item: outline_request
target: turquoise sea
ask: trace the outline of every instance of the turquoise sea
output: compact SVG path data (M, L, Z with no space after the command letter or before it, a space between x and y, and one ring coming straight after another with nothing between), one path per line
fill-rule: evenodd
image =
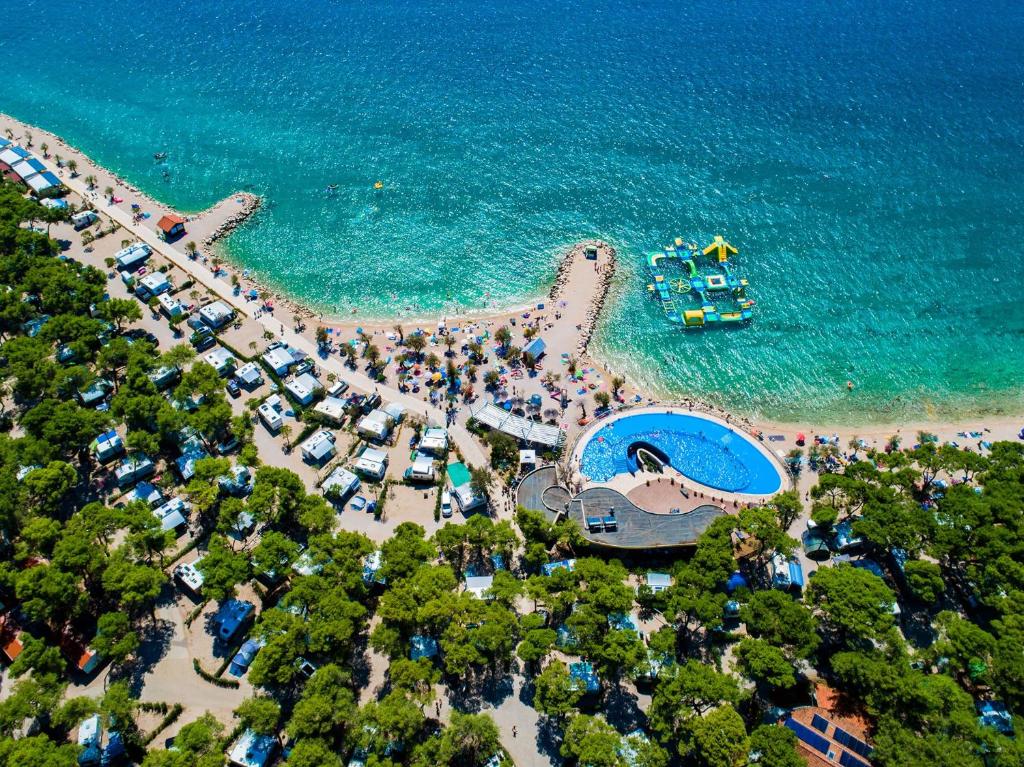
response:
M155 196L182 209L198 210L241 188L267 195L267 209L227 242L231 257L298 297L339 314L358 304L363 315L427 314L444 308L518 304L543 293L566 246L584 237L601 237L618 246L622 263L612 304L596 344L615 366L667 394L695 394L760 417L840 421L1021 411L1024 386L1024 6L1017 0L647 0L636 2L543 0L351 1L223 0L219 2L8 0L0 30L0 109L60 134ZM677 237L705 240L719 232L740 248L737 263L758 303L750 328L684 334L668 327L646 294L641 255ZM169 180L151 157L166 150Z

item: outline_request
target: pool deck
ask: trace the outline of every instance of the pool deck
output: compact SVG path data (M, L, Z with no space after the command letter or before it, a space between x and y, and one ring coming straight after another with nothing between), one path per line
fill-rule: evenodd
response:
M757 449L778 472L780 479L779 491L767 494L757 494L728 492L702 484L683 474L673 467L666 467L663 474L653 474L649 472L638 472L634 474L620 474L604 482L594 482L584 478L577 490L593 487L605 487L613 489L629 497L636 497L634 493L652 480L671 478L691 495L703 500L728 506L753 505L765 503L778 492L788 489L792 486L792 478L782 461L767 446L743 429L716 416L689 411L681 408L667 408L663 406L645 406L621 410L613 415L595 422L578 437L572 449L570 461L571 470L578 476L583 452L589 441L604 427L618 420L638 415L653 414L677 414L703 419L727 429ZM653 512L666 514L671 508L680 507L678 502L666 507L654 508L645 504L646 508Z
M672 548L692 545L712 521L726 513L720 506L712 504L692 493L688 499L679 492L679 487L656 475L649 487L640 487L646 500L655 500L654 509L614 489L606 487L590 487L573 497L570 491L559 483L555 466L549 465L537 469L523 478L516 491L517 504L542 513L549 522L555 522L563 514L578 523L584 537L592 545L607 548L634 550ZM589 530L587 516L614 517L616 521L615 531Z
M633 550L671 548L693 545L708 526L717 518L726 515L721 508L708 504L701 505L690 511L673 514L653 513L639 507L619 492L606 487L591 487L581 492L570 503L566 514L580 525L584 538L596 546ZM614 531L590 531L586 518L594 516L604 517L614 516L616 524Z

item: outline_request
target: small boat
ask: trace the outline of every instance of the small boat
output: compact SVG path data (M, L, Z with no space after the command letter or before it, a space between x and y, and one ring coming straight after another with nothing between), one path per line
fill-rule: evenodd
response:
M374 189L379 190L383 188L383 182L378 180L379 181L376 181L374 185Z
M166 160L168 156L168 152L162 151L164 152L160 152L154 153L153 158L156 161L161 161Z
M330 194L334 193L338 190L339 186L338 184L331 184L326 187L325 191Z

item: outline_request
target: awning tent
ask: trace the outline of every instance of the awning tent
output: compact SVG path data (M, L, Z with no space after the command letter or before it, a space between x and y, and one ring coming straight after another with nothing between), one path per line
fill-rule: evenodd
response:
M536 422L520 416L513 415L491 403L484 403L470 408L470 415L481 424L505 433L523 442L550 447L555 447L561 444L565 440L564 434L558 427Z

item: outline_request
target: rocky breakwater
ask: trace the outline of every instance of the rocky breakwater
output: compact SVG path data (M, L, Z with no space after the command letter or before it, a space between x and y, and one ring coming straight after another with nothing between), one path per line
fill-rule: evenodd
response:
M586 354L589 343L601 315L616 268L616 251L611 245L599 240L577 243L565 256L548 296L552 302L563 300L570 301L587 300L586 310L581 322L577 326L576 355L581 356Z
M219 213L226 205L234 208L202 241L202 247L208 247L229 234L244 222L259 209L263 202L263 197L247 192L242 192L231 196L204 215Z

